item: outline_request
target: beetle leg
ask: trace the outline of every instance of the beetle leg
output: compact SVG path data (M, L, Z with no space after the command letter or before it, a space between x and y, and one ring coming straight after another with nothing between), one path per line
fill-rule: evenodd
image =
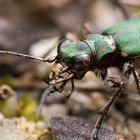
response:
M70 97L74 91L75 90L74 81L72 77L71 82L71 89L70 93L66 96L67 99L70 98Z
M112 88L116 88L120 87L120 85L121 81L122 81L120 77L106 77L105 85L106 85Z
M139 94L140 94L140 90L139 81L138 75L135 70L136 69L132 69L132 72L136 83Z
M74 33L68 32L67 34L66 32L65 38L72 41L79 41L80 40Z
M60 87L58 88L56 88L59 93L60 91L60 94L63 90L68 81L64 81Z
M87 31L88 34L92 34L96 33L95 30L91 24L92 23L87 22L83 24L83 28Z
M103 121L109 110L112 105L123 90L124 88L124 81L123 83L122 81L118 83L120 84L119 88L116 93L113 94L113 95L107 103L102 109L100 112L100 116L98 120L97 121L96 126L95 124L95 128L93 132L92 137L93 140L97 140L99 131L102 125Z
M125 65L126 67L124 71L124 75L128 74L126 73L131 74L132 73L134 77L136 84L139 94L140 94L140 84L139 86L140 83L138 74L135 69L134 64L131 62L130 62Z
M115 1L122 14L124 18L125 20L126 18L126 20L130 18L130 15L126 8L124 7L123 3L119 2L120 1Z

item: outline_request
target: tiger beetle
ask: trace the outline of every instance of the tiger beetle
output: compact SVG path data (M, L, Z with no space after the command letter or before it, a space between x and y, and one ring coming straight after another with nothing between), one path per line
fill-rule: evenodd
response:
M55 84L62 83L58 90L62 91L67 81L71 80L72 86L72 92L74 88L74 79L82 79L88 71L93 71L99 73L104 80L106 78L108 82L112 82L114 87L117 89L116 91L107 103L100 112L100 116L95 126L92 136L91 140L97 140L100 129L104 119L113 103L114 103L117 97L121 94L125 87L124 81L123 79L127 76L131 74L133 75L135 80L138 91L140 95L139 79L134 67L133 60L137 59L140 55L140 17L135 17L124 21L120 22L104 31L102 35L100 34L90 34L86 36L81 40L69 39L64 40L58 45L57 50L57 56L53 58L45 59L32 56L13 52L9 51L0 51L0 54L5 54L14 55L31 59L50 63L54 62L52 67L52 71L50 75L50 79L46 82L50 85L49 93L47 90L47 95L55 91ZM107 69L112 66L115 66L119 68L123 71L123 75L120 79L116 77L107 77ZM57 74L53 70L53 66L59 65L58 64L62 65Z

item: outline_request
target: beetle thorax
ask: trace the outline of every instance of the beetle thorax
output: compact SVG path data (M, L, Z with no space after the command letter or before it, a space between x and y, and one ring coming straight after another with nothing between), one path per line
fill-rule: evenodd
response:
M98 34L90 34L92 35L88 35L84 40L86 42L87 42L92 49L94 53L94 60L93 62L95 63L99 61L103 56L109 53L110 53L114 52L116 48L113 38L110 36L105 36Z

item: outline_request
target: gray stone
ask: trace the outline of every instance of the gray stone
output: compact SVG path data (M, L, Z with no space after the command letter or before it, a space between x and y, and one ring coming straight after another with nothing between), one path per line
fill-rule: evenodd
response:
M68 117L64 116L66 117L53 117L51 120L50 126L49 129L51 130L54 140L91 140L91 137L94 126L93 124L85 120L74 117ZM113 132L109 129L105 127L102 127L99 134L99 139L97 140L114 140L115 138L115 136Z

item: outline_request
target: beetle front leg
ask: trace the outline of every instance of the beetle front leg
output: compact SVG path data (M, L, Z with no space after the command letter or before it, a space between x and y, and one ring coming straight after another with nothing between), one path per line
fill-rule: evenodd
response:
M77 35L71 32L67 32L69 33L66 33L65 38L72 41L79 41L80 39L76 36Z
M128 74L126 73L131 74L132 73L134 77L136 84L139 94L140 94L140 84L139 86L140 83L138 74L135 69L134 64L131 62L127 63L126 62L124 69L124 75Z
M97 33L94 26L90 23L88 22L87 22L83 24L83 28L85 29L88 34L93 34Z
M115 93L114 94L103 108L100 112L100 116L95 126L95 128L92 135L92 140L97 140L99 131L102 125L103 121L109 110L112 105L123 90L124 88L124 82L119 83L120 85L120 86L117 92Z
M71 90L70 92L66 97L68 100L73 93L75 89L74 83L74 79L72 77L71 82Z

